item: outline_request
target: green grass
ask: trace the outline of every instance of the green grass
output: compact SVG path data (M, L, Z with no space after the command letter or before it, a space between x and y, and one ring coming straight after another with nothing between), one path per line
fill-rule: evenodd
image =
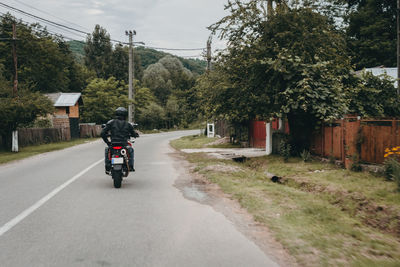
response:
M176 140L171 141L171 145L176 148L178 149L189 148L194 149L198 148L202 148L206 145L218 139L216 138L208 138L205 136L192 135L194 136L186 136Z
M97 140L97 138L92 138L88 139L75 139L71 141L62 142L54 143L39 145L24 147L22 147L18 153L12 152L8 152L0 151L0 164L2 164L16 160L18 160L33 156L38 154L64 149L73 146L85 143L92 141Z
M400 207L400 195L394 182L388 182L382 177L377 177L367 173L357 173L341 169L332 164L317 162L304 163L300 158L290 158L288 163L284 163L281 157L275 156L268 156L250 159L244 163L236 163L232 161L212 159L201 153L185 154L188 161L196 165L194 170L220 186L223 191L229 194L253 215L255 220L268 226L277 238L297 260L299 264L307 266L400 266L400 225L399 221ZM204 168L208 166L223 163L241 167L241 171L229 173ZM265 176L267 172L283 177L283 184L274 183ZM174 140L173 146L177 148L184 148L187 143L187 139Z

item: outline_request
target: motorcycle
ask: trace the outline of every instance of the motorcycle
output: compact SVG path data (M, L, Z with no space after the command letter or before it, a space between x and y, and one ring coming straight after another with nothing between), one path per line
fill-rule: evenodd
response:
M110 170L105 172L111 176L112 176L113 182L115 188L120 188L122 183L123 177L127 177L132 170L131 170L129 166L130 154L128 150L130 148L132 148L132 144L136 141L132 139L126 143L116 142L111 142L111 145L106 148L106 155L108 161L111 165ZM111 137L111 135L107 133L107 139ZM105 128L105 124L103 124L101 128ZM139 125L134 123L133 126L137 126Z
M116 188L120 188L123 178L128 176L130 171L129 164L129 158L130 156L128 151L129 145L131 148L134 141L128 142L128 146L124 146L124 144L120 143L112 143L108 150L108 158L111 163L111 168L109 173L112 177L114 186Z

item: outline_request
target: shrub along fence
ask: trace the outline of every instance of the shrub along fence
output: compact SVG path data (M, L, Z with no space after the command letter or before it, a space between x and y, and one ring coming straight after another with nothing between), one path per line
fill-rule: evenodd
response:
M381 164L384 160L385 149L400 145L400 137L399 133L400 127L400 120L388 119L377 120L369 119L357 119L357 117L349 117L339 120L332 123L323 125L312 137L311 148L311 153L325 157L332 157L343 162L347 168L354 162L358 161L362 163L376 163Z

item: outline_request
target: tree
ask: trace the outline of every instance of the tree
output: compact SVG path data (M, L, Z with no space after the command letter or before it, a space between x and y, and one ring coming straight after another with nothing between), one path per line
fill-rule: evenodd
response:
M390 67L396 66L396 45L397 41L396 28L396 19L397 1L393 0L347 0L349 15L345 18L348 24L347 32L349 48L353 57L353 62L356 66L358 70L367 67L385 66Z
M349 99L349 105L350 113L359 115L365 117L375 118L386 117L400 117L400 96L397 95L397 89L394 85L394 81L389 78L389 76L383 75L378 77L369 72L364 72L359 76L352 77L352 88L347 92L347 96Z
M127 83L129 82L129 48L118 43L113 51L112 58L110 65L110 75L114 77L118 80ZM141 65L141 60L138 54L134 53L134 78L141 81L143 76L143 69Z
M108 79L111 75L111 73L109 65L111 61L112 57L112 45L110 40L110 36L104 28L97 24L92 34L88 36L86 40L85 51L85 65L90 69L94 70L98 78Z
M19 96L15 98L12 94L13 91L11 83L6 81L1 75L0 77L0 134L2 137L3 147L7 148L11 148L11 132L15 130L19 127L32 122L39 116L45 116L48 114L53 112L54 108L52 102L45 96L37 92L31 92L25 84L19 84ZM0 65L0 70L4 69L2 65Z
M116 108L121 106L127 108L130 102L130 101L127 95L128 94L128 90L126 85L119 82L113 77L106 80L99 78L93 79L89 84L83 91L83 97L84 105L82 115L82 120L86 122L94 122L99 124L103 124L115 117L114 113Z
M165 128L165 111L163 107L154 102L152 102L142 110L142 115L145 120L143 120L143 127L149 129L156 129Z
M235 2L230 3L231 14L211 27L214 31L221 31L221 36L226 38L229 42L228 49L221 54L215 70L216 74L207 74L206 81L200 80L200 86L213 85L207 89L203 87L208 98L209 115L218 116L222 115L235 122L240 122L257 118L268 119L275 116L287 117L290 125L292 143L299 152L308 145L310 133L320 120L329 120L340 117L346 110L346 101L343 82L350 72L349 59L346 54L346 48L344 39L328 18L307 8L291 9L283 9L266 18L265 13L258 7L264 1L254 0L247 3Z
M163 64L159 63L156 63L151 65L144 71L143 80L144 85L152 90L153 93L160 102L161 104L165 104L171 91L173 87L172 81L170 79L170 75L169 71L165 68Z
M7 14L0 19L0 37L7 39L12 38L12 24L16 22L17 36L18 40L17 45L18 69L19 83L31 84L30 90L43 92L74 91L81 91L84 86L84 80L71 52L69 47L63 39L59 37L50 35L46 30L38 24L26 25L20 21L16 21L11 15ZM1 62L4 66L3 75L7 81L11 81L14 76L14 63L11 51L11 42L7 41L0 42L0 54Z

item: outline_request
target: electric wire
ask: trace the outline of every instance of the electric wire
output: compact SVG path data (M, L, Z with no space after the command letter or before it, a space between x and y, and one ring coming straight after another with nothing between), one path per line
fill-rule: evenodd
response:
M75 31L86 35L90 35L92 34L75 28L64 25L60 23L54 22L49 20L32 14L28 12L22 10L0 2L0 6L7 8L24 15L41 21L46 24L48 24L54 27L59 28L65 31L66 29L71 31L68 32ZM156 50L175 51L198 51L207 49L205 47L201 48L173 48L157 47L142 45L136 45L142 47ZM113 39L110 38L111 43L112 42L124 44L129 44L128 42L124 42L119 40Z
M44 32L50 33L52 36L57 37L58 37L72 41L80 41L75 39L77 38L73 38L52 30L47 28L47 27L42 30L38 29L34 27L30 27L30 29L36 33L40 34ZM30 23L21 19L18 19L28 28ZM7 14L0 11L0 17L2 17L4 18ZM76 35L76 33L72 32L71 33ZM79 36L82 37L84 36ZM8 38L3 38L6 39Z
M91 30L87 28L70 21L64 19L59 17L55 16L52 14L43 10L41 10L35 7L18 0L13 0L13 1L30 8L38 11L42 13L58 19L65 22L70 24L73 25L77 26L83 29L90 31Z

